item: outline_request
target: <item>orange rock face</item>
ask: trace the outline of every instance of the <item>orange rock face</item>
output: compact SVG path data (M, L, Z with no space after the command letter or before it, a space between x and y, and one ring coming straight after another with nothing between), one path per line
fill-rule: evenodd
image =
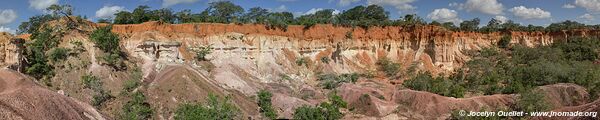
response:
M324 51L328 49L345 51L350 50L356 50L369 53L376 60L368 60L372 65L379 57L387 57L401 63L405 68L412 64L418 65L421 70L426 70L436 73L452 71L470 58L463 53L468 50L477 50L495 45L504 34L500 33L455 32L447 30L438 26L423 26L411 28L406 28L394 26L386 27L373 27L368 29L343 27L328 25L316 25L308 29L303 26L291 25L285 30L267 28L263 25L251 24L211 24L207 23L189 24L166 24L158 22L147 22L142 24L118 25L113 25L113 31L124 36L128 40L149 40L162 39L166 41L179 41L188 46L210 44L222 40L218 38L210 38L210 36L221 35L232 33L242 34L242 44L251 50L255 49L261 51L269 49L283 48L300 53L306 53ZM508 32L512 37L512 43L529 46L548 45L557 40L561 40L571 36L599 37L600 31L576 30L574 31L552 32ZM319 56L329 56L337 52L333 51L320 54L311 59L317 60ZM223 41L222 47L239 47L242 45L232 45ZM101 27L106 24L96 24Z

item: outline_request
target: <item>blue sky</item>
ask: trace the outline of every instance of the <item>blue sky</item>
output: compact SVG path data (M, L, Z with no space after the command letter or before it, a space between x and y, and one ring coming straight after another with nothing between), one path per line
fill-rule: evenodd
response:
M247 9L256 6L269 9L273 11L287 11L299 15L310 13L309 11L319 9L335 9L341 11L351 8L358 5L364 5L375 4L383 6L386 10L390 12L392 19L396 19L406 14L417 14L428 21L434 20L444 22L453 22L458 23L464 20L469 20L477 17L481 19L481 25L486 24L492 18L505 19L509 19L525 25L530 24L545 26L551 23L567 20L573 20L588 24L600 24L600 0L229 0ZM35 15L44 14L43 8L53 4L69 4L73 6L75 14L85 16L94 21L100 18L111 17L112 13L122 10L130 11L141 5L149 5L152 9L163 8L170 8L175 11L179 11L185 9L190 9L194 12L198 12L206 8L209 2L218 1L216 0L4 0L0 6L0 31L14 32L20 23Z

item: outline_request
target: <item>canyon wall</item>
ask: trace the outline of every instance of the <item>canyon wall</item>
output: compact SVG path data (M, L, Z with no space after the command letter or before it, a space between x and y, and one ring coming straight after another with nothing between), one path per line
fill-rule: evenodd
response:
M287 30L269 29L262 25L208 24L165 24L158 22L148 22L143 24L127 25L113 25L113 31L121 36L121 48L126 53L128 62L140 67L143 73L142 81L146 88L146 95L150 104L156 111L154 117L158 119L172 119L173 111L181 102L200 101L209 93L215 93L219 95L232 95L234 104L241 107L245 115L261 118L253 97L260 90L274 91L273 104L282 118L291 118L294 109L305 104L315 105L327 99L328 90L322 89L316 76L325 73L368 73L377 71L377 60L386 57L401 64L403 71L413 67L417 70L425 70L436 74L453 72L471 58L467 55L468 51L494 46L502 36L511 34L513 44L532 46L547 45L573 36L592 37L600 37L600 31L581 30L554 32L521 32L495 33L459 32L449 31L437 26L424 26L412 28L392 27L374 27L367 30L360 28L337 27L330 25L317 25L307 29L302 26L289 26ZM449 98L429 93L410 90L396 86L402 80L387 80L396 78L379 77L370 78L361 78L354 84L344 83L337 89L344 100L349 102L349 106L357 108L358 115L346 115L350 119L368 116L393 118L399 116L415 119L439 119L448 117L453 109L479 110L484 107L494 108L507 106L515 102L515 95L478 96L467 98ZM126 71L113 71L110 67L101 65L98 59L103 54L89 39L89 32L80 32L94 30L82 28L78 31L67 31L59 47L76 48L68 42L81 41L85 50L65 61L67 67L56 67L57 73L53 80L58 89L70 96L85 101L91 101L91 94L81 87L80 76L90 74L99 76L109 91L119 94L123 81L128 79ZM4 32L0 37L0 63L7 65L18 64L23 47L28 35L13 36ZM195 61L197 47L213 46L212 53L206 56L207 61ZM587 96L577 88L575 92L551 91L553 88L547 91L556 96ZM568 99L549 99L565 105L578 105L585 102L573 102ZM107 25L91 23L91 28ZM573 95L563 95L558 93L578 93ZM117 108L123 107L119 104L112 104ZM421 108L430 105L426 110Z
M372 65L381 57L387 57L401 63L405 68L415 65L420 68L435 73L450 72L461 65L470 58L465 55L466 51L478 49L495 45L503 35L512 35L512 44L520 44L528 46L548 45L557 40L563 40L571 36L592 37L600 37L600 31L594 30L578 30L555 32L518 32L500 33L456 32L447 30L438 26L425 26L406 28L393 26L389 27L374 27L367 29L335 26L331 25L316 25L310 28L296 25L291 25L285 30L267 28L263 25L253 24L211 24L207 23L185 24L166 24L159 22L148 22L141 24L113 25L113 32L120 34L124 38L123 42L129 53L139 56L139 53L146 53L145 57L151 57L147 59L181 63L186 60L191 60L194 56L190 50L194 47L212 44L216 51L223 51L223 53L236 53L246 59L262 60L259 53L272 52L285 52L284 49L295 54L294 57L308 57L317 62L322 56L329 56L337 62L339 60L343 62L344 58L338 56L344 56L357 63L358 67L365 69L373 69ZM12 35L3 32L0 38L0 60L4 65L15 64L20 58L14 54L19 51ZM93 27L106 26L106 24L100 24L88 23Z
M317 62L321 57L326 56L343 61L344 57L335 57L341 55L354 62L357 67L364 69L373 69L372 65L381 57L387 57L400 63L406 68L415 65L420 68L434 73L449 72L462 65L469 57L465 55L466 51L478 49L496 44L503 34L498 32L486 34L475 32L459 32L449 31L438 26L424 26L411 28L395 27L374 27L367 29L359 28L341 27L330 25L316 25L307 29L303 26L291 25L285 30L267 28L263 25L253 24L246 24L242 25L232 24L165 24L158 22L149 22L141 24L121 25L113 25L113 31L124 36L127 48L133 48L141 42L150 41L176 42L182 45L180 51L184 60L191 60L190 48L212 44L217 52L230 53L236 53L246 59L252 59L261 60L260 53L285 52L284 49L294 53L296 57L308 57ZM515 32L505 33L512 35L512 44L520 44L532 47L542 45L548 45L557 40L563 40L571 36L594 37L600 36L600 31L580 30L552 32ZM97 24L101 27L106 24Z

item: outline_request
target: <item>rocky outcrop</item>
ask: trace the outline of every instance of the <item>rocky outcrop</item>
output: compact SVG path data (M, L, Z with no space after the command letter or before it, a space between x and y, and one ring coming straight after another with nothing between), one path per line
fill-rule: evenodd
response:
M144 58L163 63L181 63L183 62L182 58L179 53L179 49L182 45L178 42L165 42L147 41L143 41L138 45L134 51L136 53L138 53L136 57Z
M0 32L0 66L10 66L8 65L20 66L20 63L22 59L22 56L24 48L24 44L25 40L18 38L13 37L10 33Z
M12 120L23 119L25 120L30 119L58 119L81 120L105 120L104 116L97 111L92 106L74 99L46 89L36 84L31 78L12 70L6 69L0 69L0 119L8 119Z
M363 82L356 84L344 84L338 88L339 94L344 100L348 102L350 109L354 109L353 112L368 116L379 117L388 117L391 115L402 118L413 119L445 119L450 116L453 111L463 110L468 111L478 111L485 110L492 111L506 109L511 109L516 103L518 99L518 94L503 94L483 96L478 96L466 98L459 98L447 97L427 92L410 90L406 89L402 90L394 90L396 89L383 86L375 85L371 82ZM586 104L588 95L587 91L581 87L574 84L554 84L535 88L545 95L545 100L553 105L552 107L557 108L576 106Z
M537 89L541 91L541 93L544 93L546 99L545 100L550 103L550 105L554 108L558 108L568 106L573 106L582 105L587 103L590 102L589 94L584 87L579 86L575 84L569 83L558 83L560 84L556 84L537 87L539 88Z
M229 102L240 108L242 114L238 117L247 118L257 118L259 114L256 108L258 108L253 99L248 99L237 91L233 91L224 89L214 80L209 78L204 74L188 66L177 65L173 65L165 68L153 78L147 78L144 82L148 83L147 93L148 99L155 111L153 118L160 119L173 119L174 113L178 106L184 103L206 103L206 97L210 94L222 97L229 96L231 101Z

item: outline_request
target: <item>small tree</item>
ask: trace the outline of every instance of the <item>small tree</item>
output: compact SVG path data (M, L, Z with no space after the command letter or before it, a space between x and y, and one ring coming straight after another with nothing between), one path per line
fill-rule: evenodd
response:
M93 31L89 38L91 41L95 43L96 47L107 53L114 53L120 51L120 49L119 38L117 34L111 32L112 28L112 26L107 26L105 27L101 27L96 30Z
M210 93L207 98L207 102L203 104L195 103L187 103L179 106L175 113L175 119L178 120L228 120L241 119L239 115L240 115L240 110L235 105L230 102L230 97L221 98L216 96Z
M121 119L128 120L145 120L150 118L153 112L153 111L149 104L145 102L146 98L144 94L140 92L136 92L131 95L131 100L130 100L126 103L125 104L122 109L123 112L121 116Z
M142 76L142 71L138 68L134 68L130 75L131 75L129 80L124 81L123 86L123 92L131 92L136 88L141 85L140 81L142 80L143 74Z
M295 61L295 62L298 66L302 66L303 65L308 66L308 64L309 58L303 57L304 58L300 58Z
M271 101L272 96L273 96L270 92L265 90L262 90L257 93L258 99L258 104L260 108L260 112L263 113L264 116L271 119L276 119L277 117L277 112L273 109Z
M503 36L498 42L497 45L501 48L505 49L509 47L511 41L511 37L512 36L507 35Z
M299 120L334 120L341 119L344 115L338 110L342 108L347 108L347 104L346 102L342 100L342 98L334 93L329 96L329 100L330 101L321 103L320 105L315 107L304 105L296 109L294 113L294 117L292 118Z
M118 35L112 32L111 33L112 27L113 26L105 26L107 27L102 27L92 32L90 36L90 40L95 43L96 47L105 52L105 55L100 58L105 61L108 65L113 67L115 68L119 68L123 66L121 57L120 42Z
M217 2L213 2L209 3L209 7L204 10L202 14L203 14L207 15L208 19L205 20L208 20L203 22L207 22L227 23L236 22L237 22L240 16L243 14L244 10L241 6L235 4L229 1L219 1Z
M463 31L469 32L473 32L478 31L479 27L478 26L480 22L480 19L479 18L475 18L471 20L462 21L464 22L460 23L460 29Z
M81 77L84 87L85 88L91 89L95 92L93 96L92 102L91 104L95 106L99 106L106 101L107 101L114 97L110 95L109 92L108 92L103 89L103 84L98 77L91 75L85 75Z
M211 54L213 49L212 44L210 45L197 47L196 50L193 50L196 52L196 56L195 58L199 61L206 61L209 59L206 59L206 55Z
M376 63L379 67L379 69L385 73L388 77L391 77L395 75L400 71L400 67L401 67L399 63L392 62L392 61L387 58L380 58Z
M67 58L69 54L70 49L66 48L56 48L52 49L48 54L50 55L48 55L48 59L49 59L53 62L61 61L67 59Z
M326 63L326 64L330 62L330 61L329 57L321 57L320 61L321 59L321 62Z

